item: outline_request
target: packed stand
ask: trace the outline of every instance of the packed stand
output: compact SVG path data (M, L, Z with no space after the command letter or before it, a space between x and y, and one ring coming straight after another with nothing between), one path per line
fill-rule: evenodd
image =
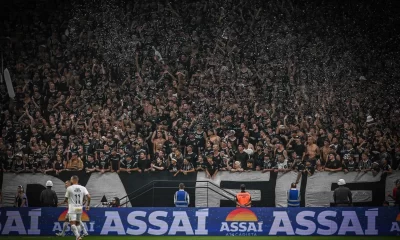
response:
M15 100L9 99L4 81L0 88L2 106L0 146L3 172L57 174L63 171L110 172L124 174L169 171L173 175L204 171L211 179L220 171L241 172L247 171L280 172L297 171L311 176L315 171L378 172L390 173L400 165L399 128L400 124L399 85L396 81L399 77L398 38L387 33L397 31L399 16L389 3L374 3L363 1L357 4L313 3L285 1L212 1L182 1L168 3L153 1L87 1L83 2L55 1L29 9L12 10L2 21L0 29L3 43L4 65L10 70L16 94Z

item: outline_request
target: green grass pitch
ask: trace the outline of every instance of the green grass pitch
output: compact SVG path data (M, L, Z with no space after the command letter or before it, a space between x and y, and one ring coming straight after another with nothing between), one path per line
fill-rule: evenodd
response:
M264 239L273 240L290 240L294 239L305 240L366 240L400 240L399 236L386 237L384 236L371 237L367 236L303 236L261 236L257 237L255 236L247 237L249 236L243 237L238 236L232 237L210 236L89 236L83 239L88 240L151 240L211 240L217 240L234 238L234 240L266 240ZM72 240L76 238L71 236L61 237L52 236L46 237L44 236L36 237L20 236L22 237L12 236L2 236L1 239L4 240L15 240L24 239L28 240L59 239Z

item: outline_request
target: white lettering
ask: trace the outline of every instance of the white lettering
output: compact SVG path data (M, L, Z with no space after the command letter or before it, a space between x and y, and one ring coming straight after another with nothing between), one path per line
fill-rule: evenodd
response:
M137 229L133 229L129 228L127 230L127 234L132 235L141 235L145 233L147 229L147 223L135 217L146 217L146 212L142 211L135 211L133 212L132 212L128 215L127 220L129 224L135 227L137 227Z
M94 231L93 226L94 228L94 223L96 222L88 222L90 223L83 222L84 227L85 227L88 232L93 232ZM88 227L89 225L89 229Z
M324 211L320 213L317 218L318 223L324 227L327 227L327 229L318 228L317 233L317 234L322 235L331 235L335 234L338 229L337 223L334 221L327 219L327 217L336 217L337 213L334 211Z
M197 228L195 231L195 235L206 235L208 234L208 230L206 228L206 218L207 218L209 213L208 209L203 209L205 210L196 211L196 215L198 219L197 224Z
M390 230L390 232L391 232L395 231L400 232L400 227L398 223L396 222L392 222L392 226Z
M94 232L94 226L95 222L91 222L89 223L90 227L91 228L87 228L86 226L87 231L92 232Z
M255 223L251 222L250 224L249 222L249 225L247 229L248 232L254 231L252 232L257 232L256 226Z
M275 218L270 230L269 235L277 235L278 232L283 232L287 234L285 235L294 235L294 233L293 228L291 224L287 213L282 211L274 211L273 215ZM281 225L281 221L283 225L282 227Z
M224 231L229 232L230 232L230 229L227 222L222 222L221 229L220 227L220 232Z
M100 233L100 235L108 235L110 231L111 232L117 232L118 235L125 235L124 227L123 227L121 219L119 213L116 211L106 211L105 213L106 219L104 224ZM114 226L111 225L115 224L114 225Z
M168 224L164 221L157 218L158 217L162 217L166 218L168 214L167 212L163 211L154 211L156 212L152 212L149 216L149 223L158 228L159 229L150 228L148 229L148 233L152 235L161 235L165 234L168 230Z
M316 224L312 221L305 218L306 217L313 217L315 216L315 212L311 211L302 211L297 214L296 219L297 224L301 225L299 226L303 226L307 229L301 229L297 228L295 233L298 235L310 235L314 233L316 229Z
M177 232L185 232L186 235L194 235L192 227L189 220L186 212L182 211L174 211L173 213L174 219L169 232L168 235L176 235ZM180 225L182 222L182 226Z
M258 222L258 232L262 232L262 226L263 222Z
M52 230L53 232L57 231L61 231L62 230L61 225L59 222L55 222Z
M7 217L8 217L6 222L2 233L3 235L7 235L11 232L18 232L19 235L26 235L26 231L20 213L16 211L7 211L6 213ZM15 226L14 224L15 221Z
M376 218L378 215L378 211L367 211L365 212L365 216L367 216L368 220L367 225L367 229L365 231L365 235L378 235L378 230L376 228Z
M245 232L247 229L247 223L245 222L240 222L239 225L239 232Z
M344 217L341 225L339 229L338 235L344 235L348 232L355 232L357 236L358 235L363 235L364 233L361 227L361 225L357 216L356 212L352 211L343 211L342 213L343 217ZM352 224L350 227L350 223Z
M28 230L28 234L31 235L39 235L40 233L40 229L38 228L39 220L40 215L41 217L41 212L40 210L38 211L30 211L29 214L30 218L31 216L31 221L30 228Z
M253 232L262 232L262 226L263 222L228 222L222 222L220 230L220 232L226 231L227 232L244 232L248 233Z
M238 231L239 227L238 229L238 222L232 222L230 225L231 230L230 228L231 233L232 232L234 232Z

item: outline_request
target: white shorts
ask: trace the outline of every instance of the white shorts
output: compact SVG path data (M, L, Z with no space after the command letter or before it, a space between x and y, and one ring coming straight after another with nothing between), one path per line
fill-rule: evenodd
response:
M80 222L81 220L81 218L82 214L69 213L68 216L69 214L69 219L70 223L72 221Z

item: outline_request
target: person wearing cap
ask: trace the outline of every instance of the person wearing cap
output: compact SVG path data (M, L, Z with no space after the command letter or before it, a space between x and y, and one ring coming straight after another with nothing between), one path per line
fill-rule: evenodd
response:
M334 202L337 207L344 207L351 206L352 204L352 194L349 188L345 187L346 183L344 179L339 179L337 184L340 186L336 189L335 188L333 196L334 198Z
M297 187L296 183L292 183L291 186L291 188L287 191L287 195L288 207L300 207L300 192L297 188Z
M177 191L176 192L174 196L174 203L176 207L188 207L190 203L190 198L188 193L184 190L185 186L183 183L180 183L179 186L179 190Z
M174 177L175 176L180 172L181 168L181 166L180 166L175 158L172 158L171 160L171 164L169 165L168 170L169 172L174 173Z
M236 207L244 207L246 208L251 207L251 195L250 193L246 191L246 186L243 184L242 183L240 187L241 191L238 193L237 193L235 198L236 202Z
M49 181L46 182L46 189L41 192L40 198L40 202L42 207L57 207L58 202L58 198L57 195L54 190L51 189L53 185L53 182L49 180Z

